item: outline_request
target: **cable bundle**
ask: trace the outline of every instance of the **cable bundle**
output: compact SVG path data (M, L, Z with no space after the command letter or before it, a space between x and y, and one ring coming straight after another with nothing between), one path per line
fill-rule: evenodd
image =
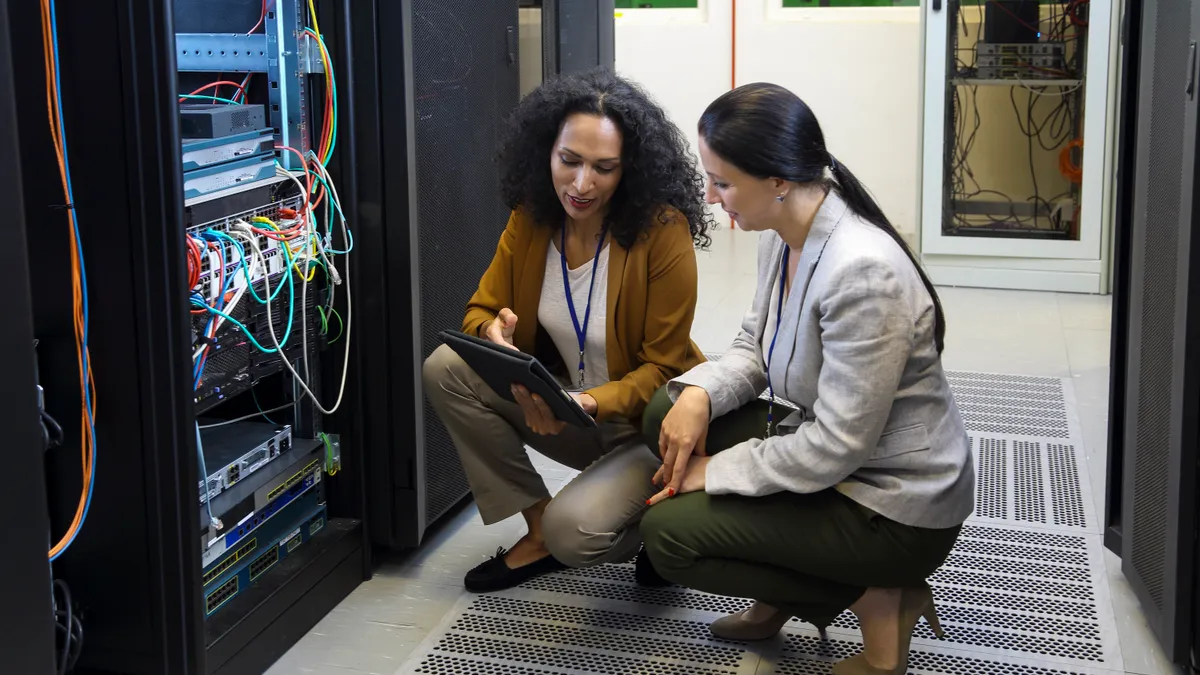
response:
M281 209L279 222L259 217L237 221L224 231L209 229L188 237L187 259L194 313L209 313L198 348L193 352L194 386L200 387L212 340L226 323L233 323L256 349L267 354L282 353L292 336L297 279L300 285L301 326L308 326L307 293L319 267L335 288L344 282L334 258L351 253L354 238L347 224L334 183L326 168L336 146L336 83L330 55L318 28L314 4L308 0L314 26L304 31L321 51L325 74L325 112L317 148L306 153L283 145L277 149L297 156L303 169L293 173L277 162L276 174L291 181L303 197L299 210ZM348 289L345 322L333 306L334 295L330 293L324 306L318 306L322 333L328 334L330 319L335 319L339 329L331 344L341 338L344 329L346 341L342 378L336 401L329 408L323 405L308 386L310 368L307 329L300 329L304 376L297 372L288 358L280 358L322 414L333 414L343 400L348 369L350 332L352 319L352 299ZM265 345L234 316L235 311L246 299L247 289L252 300L266 306L268 317L274 316L270 305L275 302L286 284L288 291L286 311L287 324L281 336L277 334L273 319L266 320L271 342ZM281 283L272 290L269 255L276 249L283 258L282 270L288 271ZM202 266L206 257L211 271L209 282L216 291L207 297L200 291ZM335 222L340 226L347 250L337 250L332 245ZM260 243L265 238L278 246L265 253ZM254 287L261 273L264 290L262 297ZM245 279L244 287L233 290L239 274ZM216 82L198 91L223 84L237 84L230 82ZM349 264L344 267L348 281ZM238 89L244 101L244 89Z
M92 499L94 484L94 463L96 455L95 430L95 386L91 368L88 340L89 313L86 271L78 221L75 211L67 142L63 122L61 98L61 82L58 64L59 51L55 4L53 0L41 0L41 17L45 67L47 104L50 130L64 194L71 250L71 276L74 334L81 392L81 459L82 487L74 518L66 533L49 551L49 560L54 561L73 543L86 520Z

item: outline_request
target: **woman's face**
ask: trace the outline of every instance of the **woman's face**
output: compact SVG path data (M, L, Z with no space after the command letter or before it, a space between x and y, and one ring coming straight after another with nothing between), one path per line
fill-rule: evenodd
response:
M776 199L782 192L784 185L783 181L772 179L760 179L745 173L712 151L702 136L699 141L699 153L707 176L706 201L710 204L719 204L740 228L747 231L761 231L767 229L780 213L783 205Z
M565 119L553 147L550 162L553 185L567 215L573 219L582 219L603 214L618 186L622 175L621 154L623 140L621 131L610 118L576 112Z

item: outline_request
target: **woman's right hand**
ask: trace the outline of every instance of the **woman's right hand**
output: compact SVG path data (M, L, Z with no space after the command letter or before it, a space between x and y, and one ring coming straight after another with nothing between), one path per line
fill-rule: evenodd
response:
M653 505L680 492L689 460L693 455L704 456L711 411L710 400L706 391L698 387L687 387L680 395L664 419L660 428L659 445L663 463L652 479L654 484L665 488L649 500L648 504Z
M496 344L516 349L513 338L517 324L518 318L509 308L502 308L495 319L486 325L483 336L486 339Z

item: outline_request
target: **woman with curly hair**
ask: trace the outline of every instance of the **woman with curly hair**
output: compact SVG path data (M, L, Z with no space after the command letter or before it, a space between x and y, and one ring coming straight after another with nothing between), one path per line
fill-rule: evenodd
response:
M598 421L598 429L587 430L558 421L542 399L514 386L515 404L498 395L449 348L442 346L426 360L423 370L425 391L456 445L484 524L493 524L521 512L529 530L515 545L467 573L464 585L474 592L501 590L554 570L629 560L641 544L637 528L648 498L656 491L651 480L660 463L639 435L641 413L657 389L704 360L690 336L697 295L696 247L707 248L712 220L704 203L704 182L683 134L641 89L605 69L579 76L556 78L525 97L512 116L499 155L503 198L513 211L492 260L467 308L462 331L532 354L557 374L580 406ZM582 473L552 498L527 454L526 446ZM640 555L637 578L644 583L662 582Z

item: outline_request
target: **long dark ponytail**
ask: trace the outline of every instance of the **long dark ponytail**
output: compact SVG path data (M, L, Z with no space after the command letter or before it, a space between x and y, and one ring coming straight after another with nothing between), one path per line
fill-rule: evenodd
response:
M778 85L758 83L744 85L724 94L707 107L698 124L699 133L711 150L743 171L758 178L777 178L801 184L813 184L825 180L825 169L829 168L834 179L833 188L856 214L888 234L904 251L916 269L933 302L935 314L934 337L938 354L944 350L945 320L942 304L933 284L905 240L890 222L870 193L845 165L835 159L826 148L823 133L813 111L795 94Z

